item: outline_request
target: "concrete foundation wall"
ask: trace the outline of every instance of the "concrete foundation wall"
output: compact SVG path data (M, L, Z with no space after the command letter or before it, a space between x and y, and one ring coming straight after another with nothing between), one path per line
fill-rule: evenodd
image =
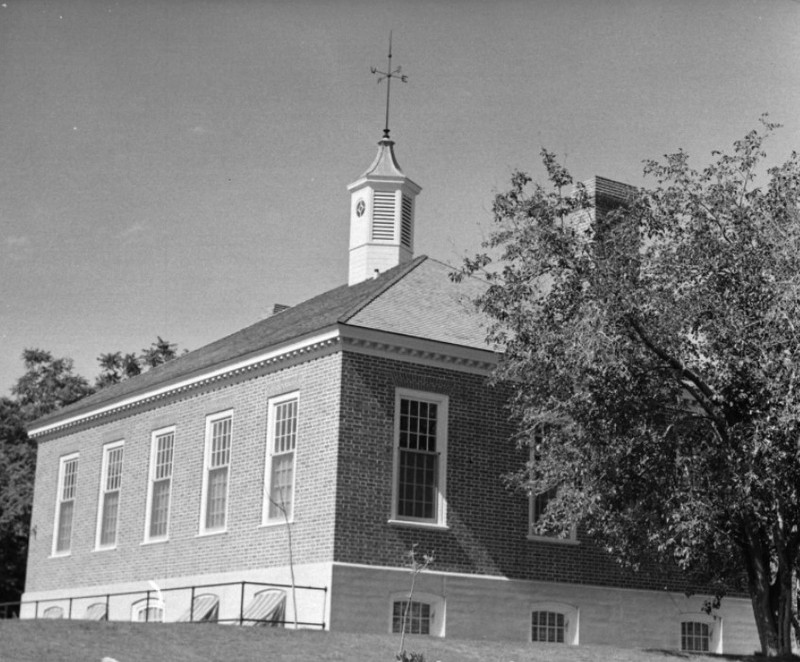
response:
M608 645L630 648L680 649L681 620L704 620L702 606L706 596L687 597L679 593L518 580L427 571L416 578L415 595L436 596L443 599L445 611L444 636L453 638L507 641L531 641L531 611L551 604L573 609L577 617L577 643ZM357 632L386 633L391 631L391 605L393 596L408 593L412 576L408 570L333 564L331 629ZM727 597L715 615L713 625L721 634L720 652L735 654L751 654L758 649L758 637L749 600Z

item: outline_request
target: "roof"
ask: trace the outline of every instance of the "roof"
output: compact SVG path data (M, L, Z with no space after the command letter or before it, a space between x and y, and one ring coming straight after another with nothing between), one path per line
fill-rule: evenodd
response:
M28 427L35 429L106 405L187 379L236 362L274 346L311 336L340 324L396 333L479 349L488 349L480 320L470 303L485 286L479 280L467 278L457 285L448 276L454 269L443 263L420 255L413 260L390 269L376 277L351 286L343 285L296 305L223 338L134 377L108 387L36 421Z

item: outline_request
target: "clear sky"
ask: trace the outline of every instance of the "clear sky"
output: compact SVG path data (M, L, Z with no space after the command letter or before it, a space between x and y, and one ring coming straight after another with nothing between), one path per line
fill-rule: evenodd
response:
M391 129L400 166L424 189L417 200L416 250L454 264L477 248L489 225L491 199L517 167L542 178L538 153L543 146L559 153L577 179L600 175L640 185L642 161L684 147L698 167L756 125L763 111L785 126L768 147L776 162L800 147L800 4L794 0L434 0L426 1L309 0L0 0L0 395L22 374L21 351L33 346L75 359L77 371L93 380L100 352L141 350L159 335L191 350L261 319L277 303L294 304L347 281L349 195L345 188L371 164L383 126L385 83L377 85L369 67L385 68L389 30L394 34L394 65L401 65L410 82L392 86Z

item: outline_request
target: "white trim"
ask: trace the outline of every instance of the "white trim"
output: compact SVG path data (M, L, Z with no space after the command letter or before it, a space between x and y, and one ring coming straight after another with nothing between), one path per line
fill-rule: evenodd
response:
M243 360L166 385L142 392L43 426L30 428L27 433L32 437L58 431L91 420L226 378L251 371L272 364L276 366L285 361L302 356L309 359L319 352L340 344L342 349L352 352L473 374L488 375L497 364L498 354L488 349L481 349L427 339L343 324L339 324L334 328L295 342L281 345Z
M114 542L110 544L101 545L102 528L105 511L105 501L104 497L107 492L106 486L108 478L109 462L109 456L111 452L119 448L123 448L122 463L124 471L124 440L121 439L116 441L107 443L103 445L102 461L97 512L96 533L94 551L102 551L116 549L119 530L121 501L122 473L120 475L120 484L117 490L118 494L118 498L115 529L114 532Z
M409 525L419 524L447 527L447 453L449 397L442 394L402 388L395 388L395 399L393 451L393 481L392 485L391 522L402 522ZM400 436L400 425L401 403L403 399L412 401L425 402L437 405L436 428L436 452L438 456L436 466L436 483L435 512L433 518L421 518L398 515L399 486Z
M295 400L295 445L292 451L292 461L291 512L288 518L289 523L294 522L295 508L295 498L297 478L297 445L299 441L300 397L299 390L269 398L267 405L267 438L265 452L265 459L264 490L262 502L262 526L282 524L286 521L283 517L269 517L272 472L272 465L274 453L275 433L275 411L278 406Z
M174 457L176 429L176 425L171 425L151 431L150 455L148 477L144 535L142 544L164 542L169 540L169 527L172 509L171 503L173 492ZM157 453L157 439L172 433L173 441L170 474L170 489L167 507L167 515L166 532L163 536L151 537L150 532L152 521L152 503L155 480Z
M230 494L232 456L233 452L233 429L234 409L229 409L206 416L205 433L205 444L203 470L203 479L201 499L201 509L198 535L202 536L206 535L223 533L227 531L228 517L227 518ZM227 472L225 502L225 521L222 527L210 529L206 528L206 523L209 473L212 468L210 465L213 424L224 419L230 419L231 423L229 453L227 465Z
M273 360L282 360L296 354L317 349L317 345L336 339L340 336L340 330L335 328L312 337L286 344L237 362L167 385L149 390L71 417L61 421L27 430L30 436L39 435L117 410L128 408L144 401L153 399L190 388L203 383L213 381L243 371L251 369L258 364Z
M71 540L74 529L77 493L79 462L79 452L73 452L59 458L59 470L55 503L54 525L51 549L51 557L62 557L71 555ZM60 524L61 507L63 500L63 491L64 485L66 464L72 460L77 461L75 476L75 484L74 488L75 492L71 500L73 504L72 519L70 526L70 544L68 549L59 551L57 549Z

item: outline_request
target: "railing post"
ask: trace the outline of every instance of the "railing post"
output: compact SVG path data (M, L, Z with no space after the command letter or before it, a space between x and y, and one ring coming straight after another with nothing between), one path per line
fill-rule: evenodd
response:
M245 586L244 580L241 584L240 607L240 613L239 622L240 626L243 625L244 598Z
M145 616L145 622L149 624L149 617L150 599L150 595L151 591L148 589L146 593Z
M196 587L192 585L191 589L191 593L190 614L190 623L194 622L193 618L194 612L194 605L195 591Z
M72 617L73 597L70 597L69 600L68 615L68 619L72 620Z
M328 589L326 585L323 589L324 596L323 594L322 616L321 620L322 624L322 630L325 631L325 619L327 603L327 595Z
M105 619L106 621L110 621L110 594L106 594L106 614Z
M39 600L36 600L35 603L35 613L34 618L37 619L38 619L39 604Z

